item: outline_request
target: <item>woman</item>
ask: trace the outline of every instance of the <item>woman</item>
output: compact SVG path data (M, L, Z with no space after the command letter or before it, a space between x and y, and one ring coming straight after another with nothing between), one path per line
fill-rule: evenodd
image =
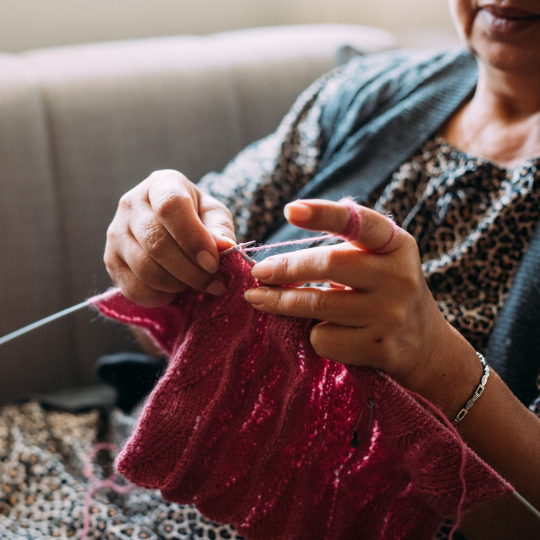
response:
M235 229L242 240L281 240L295 235L280 219L283 208L289 223L306 230L339 233L346 227L349 214L346 205L328 200L350 193L362 201L362 229L356 243L326 246L270 257L254 266L252 274L271 286L248 291L245 297L256 309L270 313L323 320L312 329L311 342L319 355L343 363L367 365L382 369L408 388L433 402L452 420L472 395L485 372L475 353L487 350L488 362L501 366L520 398L533 398L535 353L525 350L527 381L521 380L499 358L505 354L496 345L516 338L509 328L491 330L502 306L524 279L518 274L540 213L540 1L450 0L456 26L471 55L463 53L427 57L397 53L355 61L315 83L303 94L275 134L245 150L221 175L210 174L196 186L176 171L158 171L123 197L109 232L104 261L111 276L129 299L148 307L166 305L187 286L219 296L226 290L218 271L219 251L236 243ZM484 392L457 427L464 441L536 507L540 509L540 422L493 370ZM540 521L517 501L509 498L484 505L466 516L461 527L467 538L540 538ZM332 289L286 287L292 283L332 283ZM391 211L398 227L394 238L392 224L383 214Z

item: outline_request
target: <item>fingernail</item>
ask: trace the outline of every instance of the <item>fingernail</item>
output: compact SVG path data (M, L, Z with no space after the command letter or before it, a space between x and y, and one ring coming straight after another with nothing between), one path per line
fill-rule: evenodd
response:
M287 220L300 221L307 221L312 218L313 213L312 209L308 206L304 204L300 203L290 203L285 206L284 213Z
M216 280L215 280L207 287L206 292L213 295L217 296L221 296L225 294L226 290L226 286L225 285L222 281Z
M272 259L267 259L255 265L252 270L252 275L257 278L262 279L267 279L271 277L273 272L274 262Z
M256 289L251 289L247 290L244 294L245 299L252 304L256 304L256 305L264 303L264 302L268 289L267 287L260 287Z
M212 254L206 251L202 251L197 254L196 259L199 265L205 270L210 273L215 273L218 269L219 263Z

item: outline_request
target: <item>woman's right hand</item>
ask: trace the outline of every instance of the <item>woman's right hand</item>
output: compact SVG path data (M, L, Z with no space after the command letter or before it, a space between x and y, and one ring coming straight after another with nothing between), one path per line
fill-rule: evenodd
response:
M170 303L177 293L190 287L216 295L224 294L225 286L222 278L217 272L219 261L219 251L236 244L233 222L230 212L222 203L202 192L182 174L173 170L161 170L153 173L121 198L114 218L108 229L104 260L108 273L115 284L120 287L125 297L144 307L158 307Z

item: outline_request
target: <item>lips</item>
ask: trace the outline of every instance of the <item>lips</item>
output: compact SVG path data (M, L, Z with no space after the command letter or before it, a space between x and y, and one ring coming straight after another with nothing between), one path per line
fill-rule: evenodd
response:
M533 18L540 18L540 14L536 14L532 12L523 9L511 7L506 7L494 5L486 5L481 7L481 9L485 10L495 17L504 19L517 20Z
M488 34L494 37L508 38L520 35L524 32L537 32L538 28L531 29L531 27L535 27L540 25L540 15L524 9L507 6L501 6L493 4L479 5L480 9L478 14L479 20L484 27Z

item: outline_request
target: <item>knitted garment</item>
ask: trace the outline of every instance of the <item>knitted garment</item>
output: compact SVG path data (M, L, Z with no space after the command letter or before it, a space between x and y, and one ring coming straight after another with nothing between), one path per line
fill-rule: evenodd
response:
M136 428L117 459L117 469L138 486L160 489L165 500L194 505L211 520L234 524L240 533L253 540L330 539L430 539L445 516L457 514L464 487L460 474L461 465L466 487L463 509L511 492L513 488L459 440L457 435L393 379L371 368L347 367L319 357L309 343L310 320L270 315L256 311L243 297L244 290L260 285L251 275L250 266L237 254L222 257L220 270L228 285L228 293L218 298L191 290L181 293L173 304L155 310L139 307L118 294L96 304L104 315L145 329L171 357L169 367L148 399ZM361 411L369 398L376 402L367 438L356 450L350 442ZM370 410L366 406L358 429L359 437L367 430Z

